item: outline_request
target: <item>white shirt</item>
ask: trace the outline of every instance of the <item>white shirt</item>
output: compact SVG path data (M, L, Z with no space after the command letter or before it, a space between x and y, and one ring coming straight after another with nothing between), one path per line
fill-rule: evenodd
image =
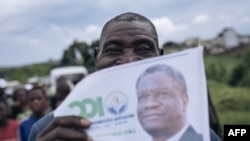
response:
M175 134L170 138L165 141L179 141L179 140L185 132L187 130L188 126L187 122L180 131Z

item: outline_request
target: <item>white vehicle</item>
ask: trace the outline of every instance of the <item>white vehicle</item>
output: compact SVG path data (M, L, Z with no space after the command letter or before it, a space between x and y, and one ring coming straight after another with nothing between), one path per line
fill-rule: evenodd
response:
M14 91L17 87L21 85L21 83L17 80L11 80L13 81L8 81L6 86L5 91L6 95L12 95Z
M49 95L54 95L56 90L57 82L61 79L68 81L69 81L74 85L78 82L83 78L87 76L88 74L88 72L86 68L82 66L66 66L68 67L63 67L55 68L50 71L51 88L51 91Z

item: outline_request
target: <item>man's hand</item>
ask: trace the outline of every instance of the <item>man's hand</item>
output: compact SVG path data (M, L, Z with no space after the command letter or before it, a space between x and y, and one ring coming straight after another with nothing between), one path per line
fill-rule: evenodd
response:
M39 134L37 138L37 141L49 141L58 140L81 141L86 141L91 140L87 137L89 136L82 130L87 128L90 126L90 122L86 119L76 116L65 116L63 117L57 117Z

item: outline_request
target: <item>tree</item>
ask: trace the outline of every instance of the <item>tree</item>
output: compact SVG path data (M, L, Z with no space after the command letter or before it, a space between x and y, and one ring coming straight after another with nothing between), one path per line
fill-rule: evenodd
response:
M89 45L85 42L81 42L75 41L69 46L69 48L64 51L63 56L60 62L61 66L77 65L81 65L85 66L91 73L94 69L94 60L93 56L89 50L91 50L90 49Z
M250 49L248 49L243 55L242 59L240 64L235 67L232 72L231 77L229 81L229 85L234 86L243 86L250 87Z

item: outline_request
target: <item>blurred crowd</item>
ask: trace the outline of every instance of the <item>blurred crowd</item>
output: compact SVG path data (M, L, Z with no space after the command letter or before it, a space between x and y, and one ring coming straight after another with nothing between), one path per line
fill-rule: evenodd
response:
M27 141L33 124L41 118L46 114L53 110L60 105L60 104L67 96L73 88L78 82L72 82L62 78L58 79L58 80L54 94L49 94L49 88L38 83L33 83L29 85L29 87L22 85L15 87L12 94L6 94L6 85L3 79L0 80L0 141Z

